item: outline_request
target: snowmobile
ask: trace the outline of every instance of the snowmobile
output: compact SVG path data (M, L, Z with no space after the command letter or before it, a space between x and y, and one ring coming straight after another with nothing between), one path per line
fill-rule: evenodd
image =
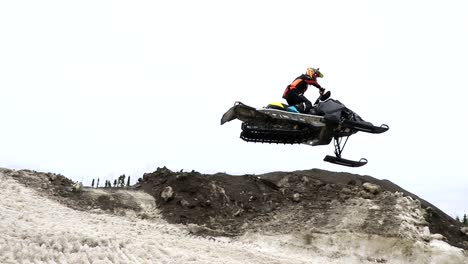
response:
M346 159L342 158L342 153L349 137L359 131L369 133L378 134L386 132L390 127L385 124L376 127L371 123L363 120L359 115L348 108L340 101L330 98L330 91L327 91L317 99L311 109L306 113L297 113L288 111L289 105L281 103L271 103L262 108L256 108L246 105L241 102L237 102L222 116L221 125L233 120L238 119L242 121L240 138L248 142L270 143L283 144L304 144L312 146L329 145L333 139L335 149L334 156L328 155L323 160L335 164L353 167L359 167L368 163L367 159L362 158L358 161Z

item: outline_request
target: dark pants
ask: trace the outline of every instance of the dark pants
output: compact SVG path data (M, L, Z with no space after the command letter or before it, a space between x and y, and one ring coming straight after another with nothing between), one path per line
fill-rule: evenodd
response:
M290 106L295 106L298 110L299 112L304 113L308 112L312 107L312 103L302 94L300 94L296 89L292 90L287 94L285 99Z

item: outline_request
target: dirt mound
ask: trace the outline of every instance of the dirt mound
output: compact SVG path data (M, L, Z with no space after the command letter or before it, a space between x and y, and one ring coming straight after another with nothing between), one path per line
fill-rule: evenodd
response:
M42 195L78 210L101 210L107 212L119 214L125 214L132 211L142 218L148 218L154 215L151 207L154 207L154 198L148 194L135 190L135 188L96 188L84 187L79 183L74 182L62 175L53 173L38 172L33 170L13 170L0 168L0 172L11 176L17 181L21 183L25 186L36 190Z
M64 197L68 196L73 187L75 183L71 180L60 174L53 173L47 172L48 173L31 170L12 170L4 168L0 168L0 172L7 174L11 176L17 181L23 184L27 187L39 190L44 194L51 197Z
M236 236L255 233L286 234L299 233L307 243L312 237L333 235L340 238L345 233L414 239L421 241L430 241L434 239L441 239L456 247L468 249L468 236L463 233L458 222L429 203L410 193L389 181L347 173L338 173L315 169L311 170L288 172L275 172L258 175L249 175L235 176L221 173L209 175L196 172L174 172L166 168L158 168L155 172L144 174L138 184L129 188L96 188L83 187L59 174L23 170L19 171L0 169L1 172L53 199L72 208L82 210L99 210L103 212L122 214L131 213L141 218L157 218L162 217L171 223L187 225L193 234L213 236Z
M455 220L427 202L386 180L380 180L367 176L363 176L346 173L338 173L315 169L306 171L284 172L274 172L261 175L252 175L234 176L222 173L207 175L196 172L174 172L164 167L158 169L154 172L145 174L137 187L154 196L157 205L164 218L172 223L189 224L205 227L197 230L199 234L218 235L239 235L250 231L279 232L286 233L303 230L318 230L318 232L336 231L338 226L350 232L358 232L388 236L404 236L406 223L411 216L402 215L402 206L406 206L405 211L421 211L422 219L414 216L414 221L421 234L429 231L422 231L428 226L431 234L440 233L448 243L461 248L468 249L468 237L460 231L461 226Z

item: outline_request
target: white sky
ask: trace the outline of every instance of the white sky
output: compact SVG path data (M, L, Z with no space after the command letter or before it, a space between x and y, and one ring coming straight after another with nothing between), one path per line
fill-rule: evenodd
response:
M204 173L225 172L232 174L262 173L280 170L287 171L317 168L336 171L345 171L389 180L429 201L451 215L468 213L468 170L464 153L468 148L464 136L468 129L465 104L468 63L468 3L464 1L294 1L181 1L0 1L0 167L24 168L61 173L76 180L90 180L94 177L111 178L124 173L137 177L162 165L174 170L196 170ZM346 168L323 162L323 156L333 153L333 146L267 145L248 143L239 139L240 121L234 121L220 127L220 118L237 100L258 108L281 99L283 88L308 67L320 67L325 76L320 82L334 96L373 124L387 123L391 129L384 135L358 134L350 138L343 156L351 159L368 158L369 164L361 168ZM317 93L312 87L306 94L312 101Z

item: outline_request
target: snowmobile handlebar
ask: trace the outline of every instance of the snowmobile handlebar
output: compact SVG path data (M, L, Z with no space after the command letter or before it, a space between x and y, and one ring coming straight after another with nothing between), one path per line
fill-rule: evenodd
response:
M331 92L329 91L325 92L320 94L320 95L315 102L314 105L320 103L318 102L323 101L329 98L331 94Z

